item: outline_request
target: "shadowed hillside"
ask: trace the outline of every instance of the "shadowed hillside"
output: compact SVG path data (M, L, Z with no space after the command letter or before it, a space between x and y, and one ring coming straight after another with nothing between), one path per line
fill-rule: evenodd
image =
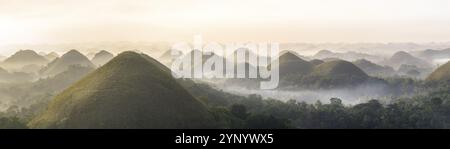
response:
M353 64L349 62L341 60L331 61L323 63L315 67L312 72L308 75L298 80L300 85L309 88L326 88L345 87L349 87L359 85L365 82L371 78L363 71Z
M56 53L54 52L50 52L52 53L47 54L44 56L47 60L52 61L60 56Z

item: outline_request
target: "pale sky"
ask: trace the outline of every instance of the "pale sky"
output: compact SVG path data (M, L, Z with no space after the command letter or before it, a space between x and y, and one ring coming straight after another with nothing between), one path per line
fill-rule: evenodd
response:
M204 40L223 42L236 41L240 42L251 41L302 42L443 42L450 41L450 0L444 0L59 0L58 0L0 0L0 45L26 43L32 44L113 41L191 41L194 35L203 35Z

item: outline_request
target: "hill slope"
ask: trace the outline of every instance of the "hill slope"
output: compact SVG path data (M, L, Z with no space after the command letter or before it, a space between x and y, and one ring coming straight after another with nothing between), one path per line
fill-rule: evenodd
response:
M47 59L40 55L35 52L36 51L30 50L20 50L10 57L4 60L2 64L3 68L8 69L14 69L12 70L20 69L24 66L33 64L38 65L44 65L48 63Z
M381 76L386 77L395 75L395 71L392 67L386 66L381 66L364 59L361 59L354 62L352 63L354 64L368 74L372 76Z
M97 66L101 66L105 64L109 61L114 58L114 55L106 51L103 50L101 51L96 54L95 55L92 59L92 63L93 63Z
M304 60L299 57L293 53L289 52L286 52L279 57L279 69L280 75L304 75L308 74L312 71L313 67L313 65L307 61Z
M90 67L95 68L95 66L87 57L83 55L79 52L75 50L71 50L59 58L56 58L55 60L48 64L48 66L42 70L41 71L41 75L44 76L52 76L56 75L65 71L72 65L76 65L86 67Z
M202 104L183 88L171 75L154 63L149 61L148 58L136 53L130 52L124 52L116 57L108 63L76 83L56 97L49 106L48 110L41 115L33 119L28 125L33 128L209 128L212 126L209 113L204 105Z
M316 66L321 64L325 62L322 60L316 59L312 59L314 60L308 61L314 66Z
M450 79L450 62L447 62L447 63L441 66L432 73L427 77L427 81L449 81Z
M367 73L366 75L363 71L353 64L349 62L341 60L336 60L338 61L334 61L326 62L317 66L314 70L313 73L314 75L325 76L330 76L345 75L350 76L367 77Z
M326 50L321 50L314 55L313 58L318 59L325 60L331 58L336 59L340 59L348 61L354 61L360 59L366 59L372 61L378 62L378 61L382 60L382 58L378 56L362 53L354 52L352 51L341 53L334 52Z
M403 51L400 51L396 53L386 62L387 64L388 65L393 66L393 67L398 69L402 64L413 65L414 65L421 68L428 68L432 67L430 64L423 60L413 56L412 55L408 53Z
M334 61L326 62L315 67L313 71L310 75L303 79L303 84L310 84L316 87L321 88L331 88L338 87L353 86L361 84L365 82L371 78L363 71L353 64L349 62L341 60Z

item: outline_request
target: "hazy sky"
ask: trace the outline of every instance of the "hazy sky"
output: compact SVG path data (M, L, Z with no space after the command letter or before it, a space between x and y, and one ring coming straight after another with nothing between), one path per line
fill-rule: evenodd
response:
M290 42L413 42L450 41L450 0L444 0L59 0L0 0L0 45L16 43L57 43L80 42L117 41L189 41L197 34L202 34L205 40L216 41L267 41Z

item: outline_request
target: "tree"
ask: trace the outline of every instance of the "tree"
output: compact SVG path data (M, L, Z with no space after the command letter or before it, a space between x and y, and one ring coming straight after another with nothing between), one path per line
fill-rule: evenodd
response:
M26 124L19 120L19 118L15 117L3 117L1 118L0 119L0 129L25 129L27 128Z
M245 119L246 119L248 115L246 106L245 106L241 104L233 104L230 109L230 112L235 116L239 118L244 120Z
M439 106L443 103L442 99L438 97L433 97L435 98L431 98L431 104L435 106Z
M251 115L247 118L245 127L247 128L258 129L282 129L289 128L288 121L289 120L284 119L280 119L275 117L271 115L258 114L254 114L252 115Z
M342 105L342 100L338 98L331 98L330 101L331 105Z

